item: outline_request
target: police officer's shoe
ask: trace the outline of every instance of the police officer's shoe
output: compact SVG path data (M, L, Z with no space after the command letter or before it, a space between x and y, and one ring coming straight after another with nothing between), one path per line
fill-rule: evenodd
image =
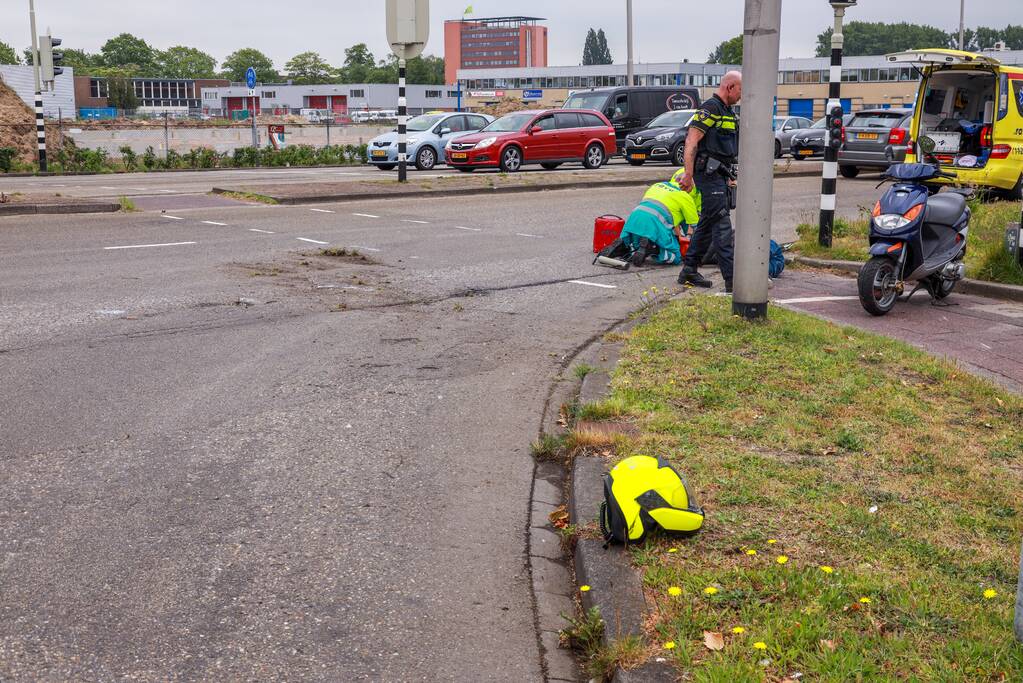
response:
M684 285L690 285L703 288L708 288L712 286L712 281L700 275L698 271L694 269L683 268L678 277L678 283Z
M727 294L731 294L733 291L733 285L731 281L726 281L725 283L724 292Z

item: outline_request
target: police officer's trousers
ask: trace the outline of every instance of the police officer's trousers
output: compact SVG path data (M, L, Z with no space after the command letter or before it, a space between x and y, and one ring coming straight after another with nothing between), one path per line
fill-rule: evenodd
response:
M696 271L713 242L716 248L719 267L726 284L733 281L734 242L726 180L720 173L709 174L698 170L694 175L695 184L702 194L702 208L700 220L692 236L689 248L684 260L684 270Z

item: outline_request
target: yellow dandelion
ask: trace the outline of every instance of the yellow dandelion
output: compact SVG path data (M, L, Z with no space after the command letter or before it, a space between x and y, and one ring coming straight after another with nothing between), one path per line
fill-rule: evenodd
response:
M777 540L775 539L769 539L768 538L767 543L773 545L777 543Z
M670 596L678 596L682 594L682 589L677 586L672 586L667 589Z
M587 585L581 585L578 589L582 592L587 592L591 590L591 586Z
M673 649L677 646L676 645L674 641L668 641L663 644L664 649L668 649L669 650Z
M709 595L707 596L713 595L719 592L719 590L715 587L713 586L709 586L704 589L704 594Z
M766 650L767 646L765 642L761 641L758 641L753 644L753 648L760 650Z
M988 589L984 591L983 596L986 599L992 599L997 596L997 592L992 589Z
M676 553L678 552L678 548L670 548L669 550L668 548L668 553Z
M834 571L833 567L825 565L819 567L819 569L823 572L827 574L832 574Z
M861 597L858 601L862 604L869 604L873 601L868 597Z
M758 553L755 549L749 549L747 550L746 551L746 555L750 556L754 556Z
M642 296L647 297L649 293L650 292L646 291L647 290L643 291Z
M776 562L783 565L787 563L789 559L786 555L781 555L776 558Z
M733 634L741 634L745 632L745 628L741 626L737 626L732 628L732 630L731 630Z

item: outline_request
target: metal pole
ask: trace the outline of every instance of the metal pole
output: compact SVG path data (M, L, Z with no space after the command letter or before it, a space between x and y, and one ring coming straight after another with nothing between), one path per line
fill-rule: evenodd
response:
M255 98L254 94L251 98L251 104L250 115L252 139L252 147L258 149L259 147L259 142L256 121L256 114L257 116Z
M634 65L633 32L633 5L632 0L626 0L627 24L627 85L631 87L635 84L634 79L635 74Z
M831 145L830 128L826 128L824 144L825 143L819 223L819 245L831 248L836 200L838 164L838 148ZM841 106L840 91L841 87L843 38L842 25L845 9L840 7L835 7L829 85L829 97L825 111L826 118L830 116L832 108Z
M965 18L965 0L960 0L961 8L960 14L959 37L959 50L962 51L964 50L964 40Z
M164 112L164 121L165 155L165 161L169 156L169 112Z
M329 147L330 145L330 130L331 118L332 114L326 118L326 146Z
M749 320L766 319L768 304L768 272L773 194L773 183L763 181L773 177L772 113L773 101L777 91L777 71L782 0L745 0L742 115L740 119L739 188L736 220L733 313Z
M406 76L406 61L403 57L398 62L399 91L398 104L398 182L407 182L407 131L406 127L407 119Z
M39 171L43 173L47 172L47 160L45 138L45 120L43 111L42 88L39 59L38 40L35 17L34 0L29 0L30 14L30 23L32 35L32 53L35 88L35 106L37 133L37 148Z

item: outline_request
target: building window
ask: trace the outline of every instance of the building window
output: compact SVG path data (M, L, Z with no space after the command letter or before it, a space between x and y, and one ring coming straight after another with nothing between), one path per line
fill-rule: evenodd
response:
M350 91L349 96L357 98L365 98L365 91L362 89L354 89Z
M425 90L425 98L442 98L442 90Z
M263 91L261 92L261 96L262 98L271 99L276 99L276 91Z
M90 96L93 98L104 98L108 97L108 87L106 81L102 79L90 79Z

